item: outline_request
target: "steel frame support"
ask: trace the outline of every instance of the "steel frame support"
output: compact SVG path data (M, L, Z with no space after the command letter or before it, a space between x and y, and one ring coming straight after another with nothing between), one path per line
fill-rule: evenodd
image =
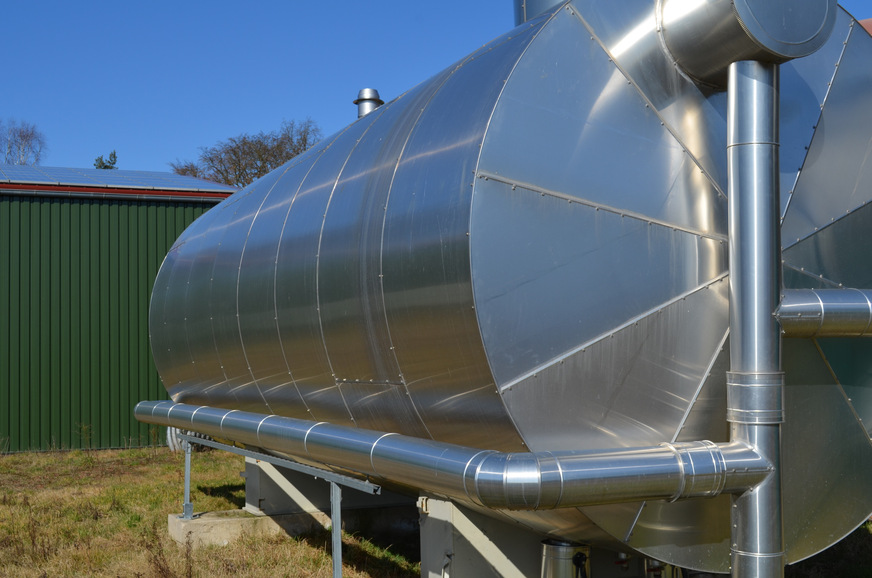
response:
M381 486L365 480L354 478L321 468L307 465L298 462L268 454L222 443L209 439L191 436L186 434L179 434L178 438L184 441L213 448L262 461L327 481L332 481L342 486L349 487L367 494L376 495L381 495Z
M783 405L784 376L781 370L781 335L774 313L778 305L781 280L779 201L778 67L774 64L741 60L730 65L728 95L729 248L730 266L730 370L727 375L728 415L732 441L747 443L774 467L763 483L732 499L731 576L738 578L780 578L784 576L784 551L781 484L781 424L784 420Z
M341 509L342 491L340 485L333 481L330 481L331 495L331 516L332 554L333 574L334 578L341 578L342 574L342 564L341 517Z
M193 505L190 498L191 462L191 448L194 443L257 459L322 479L330 483L331 493L331 516L332 566L334 578L342 578L342 543L341 539L342 525L341 509L342 493L341 485L345 485L366 493L378 496L381 492L381 486L372 483L273 456L181 433L178 437L183 441L185 452L185 473L183 514L180 518L189 520L193 518Z
M193 517L193 505L190 498L191 478L191 461L192 445L190 441L186 439L183 439L183 444L185 455L184 493L183 514L179 517L186 520L191 520Z

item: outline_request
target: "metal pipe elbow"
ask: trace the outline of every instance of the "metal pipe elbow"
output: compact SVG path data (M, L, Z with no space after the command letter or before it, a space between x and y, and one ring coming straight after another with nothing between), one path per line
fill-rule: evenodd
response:
M658 29L668 52L675 61L689 76L703 83L722 88L727 86L727 69L731 63L746 60L779 63L811 54L825 43L834 28L837 9L837 0L658 0Z

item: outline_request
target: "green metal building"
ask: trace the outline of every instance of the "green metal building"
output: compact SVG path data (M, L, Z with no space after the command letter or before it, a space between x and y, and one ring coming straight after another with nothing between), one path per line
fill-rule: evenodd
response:
M195 219L235 190L231 187L167 173L0 165L0 452L76 448L102 448L144 445L156 441L146 425L134 420L131 409L140 400L167 397L152 361L147 325L150 294L158 268L175 239Z

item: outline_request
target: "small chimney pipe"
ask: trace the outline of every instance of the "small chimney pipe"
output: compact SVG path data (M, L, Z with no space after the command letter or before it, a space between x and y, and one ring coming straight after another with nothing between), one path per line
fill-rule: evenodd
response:
M358 118L365 116L380 106L384 104L384 101L380 99L379 93L376 89L368 88L360 89L357 99L352 102L358 105Z

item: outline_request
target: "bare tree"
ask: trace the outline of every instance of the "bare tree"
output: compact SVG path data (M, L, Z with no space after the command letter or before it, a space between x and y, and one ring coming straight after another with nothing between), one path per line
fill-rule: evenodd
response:
M284 121L278 130L268 133L261 132L255 135L243 134L220 142L210 147L202 147L198 162L178 160L169 164L174 173L207 179L241 188L273 170L314 145L321 137L321 130L314 121L308 119L300 123L293 121Z
M47 148L45 135L33 124L25 121L19 122L13 120L4 123L0 120L0 149L4 155L3 160L5 164L28 165L38 165Z
M193 161L178 161L169 163L174 173L180 175L203 179L208 179L208 177L205 173L204 167Z

